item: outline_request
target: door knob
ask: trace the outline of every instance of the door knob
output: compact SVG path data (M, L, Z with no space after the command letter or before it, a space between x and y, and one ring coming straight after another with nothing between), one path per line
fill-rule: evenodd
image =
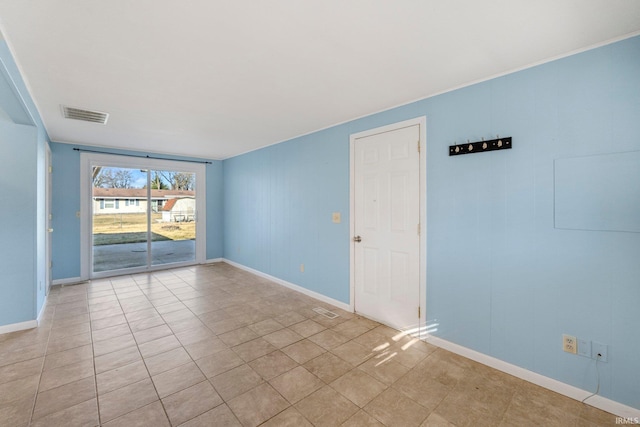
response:
M354 238L353 236L353 241L356 242L361 242L362 240L361 236L355 236Z
M49 228L48 231L50 233L51 233L55 230L53 228Z

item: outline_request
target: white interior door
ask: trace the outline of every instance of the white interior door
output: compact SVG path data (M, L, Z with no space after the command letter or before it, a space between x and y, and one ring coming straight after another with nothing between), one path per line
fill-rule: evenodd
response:
M354 193L353 226L355 306L357 312L398 329L409 329L419 324L420 318L420 229L420 158L419 154L420 126L415 125L354 139L353 145L354 161L353 165Z

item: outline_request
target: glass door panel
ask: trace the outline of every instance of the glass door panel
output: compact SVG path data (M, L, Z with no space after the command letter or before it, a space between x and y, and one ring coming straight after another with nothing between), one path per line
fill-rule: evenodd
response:
M196 258L196 173L171 170L150 170L151 192L151 265L157 265L181 262L194 262Z
M144 267L148 265L148 233L147 172L139 169L102 166L92 166L92 232L93 272L100 272L138 267Z

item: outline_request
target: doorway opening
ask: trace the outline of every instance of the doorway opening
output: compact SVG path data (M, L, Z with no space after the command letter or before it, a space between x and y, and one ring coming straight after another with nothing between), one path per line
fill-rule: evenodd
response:
M83 153L83 203L84 211L81 216L86 222L83 227L83 241L86 248L82 253L88 255L83 263L90 278L132 273L193 264L203 262L205 257L205 194L204 185L205 169L204 165L181 162L145 159L112 155Z

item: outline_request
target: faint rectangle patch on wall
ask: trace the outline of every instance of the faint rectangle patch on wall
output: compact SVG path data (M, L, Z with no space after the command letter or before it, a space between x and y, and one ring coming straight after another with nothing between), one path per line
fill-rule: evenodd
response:
M564 229L607 231L640 232L640 151L617 153L560 159L554 161L555 228Z

